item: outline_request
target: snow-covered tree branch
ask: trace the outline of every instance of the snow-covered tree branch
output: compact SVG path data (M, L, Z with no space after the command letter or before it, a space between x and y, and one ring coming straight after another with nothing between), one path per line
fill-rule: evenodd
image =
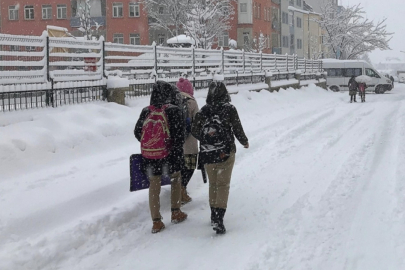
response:
M83 33L87 40L92 40L92 38L94 34L94 32L97 32L101 26L101 25L96 22L93 22L93 20L91 17L90 13L91 9L90 0L86 0L84 4L84 6L79 6L79 10L80 26L78 30Z
M220 36L231 28L230 21L235 13L232 3L235 0L208 0L204 1L198 0L191 0L189 3L186 20L183 24L186 34L187 34L196 40L198 46L205 49L211 48L213 44L215 44Z
M182 33L183 24L186 20L186 12L189 8L189 0L143 0L144 8L149 16L150 22L150 26L155 29L162 29L169 32L173 36L177 36Z
M328 46L332 57L339 59L355 59L368 52L370 52L376 49L389 50L390 48L388 43L393 35L386 30L385 19L376 23L367 19L364 17L365 13L363 9L360 5L350 6L338 11L335 6L330 3L323 4L322 10L321 19L318 21L325 32L324 45Z

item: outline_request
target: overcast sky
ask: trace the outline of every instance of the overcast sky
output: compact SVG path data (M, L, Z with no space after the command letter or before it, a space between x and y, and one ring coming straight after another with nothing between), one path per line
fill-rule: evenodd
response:
M395 32L392 39L389 44L393 51L383 51L377 50L370 54L370 59L374 62L384 61L386 57L398 56L405 61L405 53L401 53L400 51L405 51L405 0L339 0L343 6L354 5L360 3L363 7L367 14L367 18L377 21L387 18L386 22L388 31Z

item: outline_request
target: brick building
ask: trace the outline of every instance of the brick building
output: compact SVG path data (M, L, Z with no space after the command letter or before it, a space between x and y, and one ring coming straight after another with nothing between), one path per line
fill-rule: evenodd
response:
M20 35L34 35L39 36L47 27L47 25L53 25L70 29L71 5L70 0L22 0L18 1L12 0L1 0L0 12L1 14L1 33Z
M258 50L258 41L260 36L264 37L265 43L263 50L264 53L272 53L275 44L278 48L279 24L278 25L279 17L279 1L275 0L239 0L237 8L237 39L239 48Z
M144 45L149 44L149 33L148 17L143 9L143 5L139 2L134 2L134 0L106 0L106 40L117 43L140 45Z
M17 5L15 0L1 0L0 12L1 24L1 33L20 35L32 35L39 36L49 25L67 28L74 36L81 36L82 34L78 29L80 26L80 20L78 16L81 7L85 7L84 0L20 0ZM96 34L105 36L107 41L129 44L142 44L144 45L149 43L148 32L148 19L142 8L142 4L133 0L90 0L91 7L90 12L92 20L94 26L96 22L101 26Z
M84 0L21 0L17 5L15 0L1 0L0 7L0 24L2 33L21 35L41 35L48 25L67 28L75 37L83 34L77 29L81 26L79 16L80 8L84 6ZM232 28L218 37L218 46L228 48L230 39L237 40L239 49L258 49L258 45L253 43L253 39L257 41L262 33L265 40L264 53L278 52L281 46L280 35L280 0L239 0L234 2L235 14L231 22ZM143 45L150 44L154 41L161 43L161 33L152 31L149 27L147 15L140 0L90 0L91 9L90 13L93 21L103 26L98 30L98 35L105 35L106 41L127 44L139 44ZM165 40L171 37L166 34Z

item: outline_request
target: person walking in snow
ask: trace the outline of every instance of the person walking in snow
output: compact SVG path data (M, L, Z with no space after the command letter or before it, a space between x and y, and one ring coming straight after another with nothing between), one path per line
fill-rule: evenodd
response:
M358 83L359 94L361 99L361 102L365 102L365 90L367 87L366 83L362 82L360 83Z
M208 175L209 181L209 201L211 209L211 222L217 234L224 234L226 231L223 220L227 208L232 170L235 162L236 146L235 147L234 136L245 148L249 148L248 139L245 134L236 108L230 104L231 99L228 93L226 86L221 82L212 82L209 87L209 91L206 99L206 103L196 115L192 127L192 135L200 141L200 149L199 158L201 163L205 165L205 169Z
M357 102L356 97L358 85L355 79L355 75L354 77L353 75L349 81L348 85L349 87L350 103L354 102L352 101Z
M160 211L160 202L161 180L162 175L170 174L171 180L171 223L179 223L183 221L187 218L187 214L180 210L181 204L181 170L184 165L184 157L183 150L185 125L183 114L181 108L169 103L175 103L176 92L178 92L177 88L163 81L157 81L153 86L150 101L150 106L144 108L141 113L134 130L135 137L141 142L141 147L143 159L142 169L147 175L150 183L149 192L149 204L151 215L153 222L152 233L157 233L165 228Z
M196 101L194 97L194 90L192 85L190 81L184 78L180 78L176 85L180 92L184 100L183 104L187 105L186 106L186 136L184 145L185 167L182 169L181 174L182 179L181 184L182 184L181 191L181 200L183 204L190 202L192 199L187 192L187 186L197 166L198 145L198 141L195 137L191 135L191 126L194 120L195 116L199 109Z

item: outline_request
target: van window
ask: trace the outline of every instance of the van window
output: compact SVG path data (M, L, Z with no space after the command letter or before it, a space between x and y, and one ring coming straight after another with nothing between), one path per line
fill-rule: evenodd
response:
M345 77L350 77L354 76L356 77L362 75L362 69L360 68L346 68L345 71Z
M367 76L376 78L380 78L380 76L372 69L366 68L365 71Z
M328 77L343 77L343 70L340 68L331 68L329 69L325 69L328 75Z

